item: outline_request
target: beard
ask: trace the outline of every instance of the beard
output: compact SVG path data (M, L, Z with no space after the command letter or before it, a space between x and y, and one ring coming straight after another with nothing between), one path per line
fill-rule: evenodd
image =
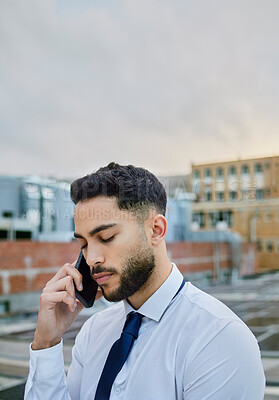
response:
M105 299L111 302L118 302L131 296L141 288L142 288L152 274L155 268L155 257L152 249L146 241L145 244L140 244L134 249L130 250L130 255L126 257L122 265L122 271L120 274L115 268L103 269L100 267L93 268L95 273L108 272L116 273L120 275L120 286L110 293L105 293L104 287L100 287Z

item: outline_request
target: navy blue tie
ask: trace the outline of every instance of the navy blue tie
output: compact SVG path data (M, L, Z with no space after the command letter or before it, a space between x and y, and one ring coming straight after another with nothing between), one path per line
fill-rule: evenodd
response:
M127 316L125 324L121 335L119 339L115 342L111 348L109 353L100 378L97 388L95 396L95 400L108 400L110 395L112 385L117 375L123 366L126 360L135 340L138 336L139 328L143 317L141 314L134 312L130 312Z

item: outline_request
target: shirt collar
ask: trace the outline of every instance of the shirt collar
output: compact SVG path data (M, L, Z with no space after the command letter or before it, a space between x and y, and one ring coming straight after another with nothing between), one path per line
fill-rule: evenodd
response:
M166 280L152 296L136 311L125 299L124 302L125 311L126 315L131 311L135 311L157 322L159 321L167 307L178 290L182 282L183 277L176 265L172 263L173 268L170 274Z

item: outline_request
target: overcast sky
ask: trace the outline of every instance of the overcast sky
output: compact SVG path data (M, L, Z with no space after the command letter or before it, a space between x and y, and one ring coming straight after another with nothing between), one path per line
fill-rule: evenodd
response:
M195 163L279 154L279 0L273 0L113 0L61 0L57 1L19 0L2 0L0 4L0 131L1 139L0 174L36 174L75 178L90 172L112 161L143 166L160 175L184 174L190 172L191 162Z

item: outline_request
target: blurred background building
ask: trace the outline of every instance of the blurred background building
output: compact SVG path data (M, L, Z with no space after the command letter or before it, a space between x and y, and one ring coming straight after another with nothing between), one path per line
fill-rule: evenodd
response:
M43 241L67 241L71 240L74 227L73 216L74 207L70 197L70 187L69 183L52 179L46 179L36 176L23 177L7 176L1 175L0 180L0 239L5 240L14 240L27 239Z
M191 178L192 182L192 190L196 195L196 200L193 204L193 222L202 230L215 229L218 224L222 224L231 230L240 234L244 243L255 243L257 248L256 273L278 269L279 261L279 156L252 159L234 160L220 163L200 164L192 164Z

